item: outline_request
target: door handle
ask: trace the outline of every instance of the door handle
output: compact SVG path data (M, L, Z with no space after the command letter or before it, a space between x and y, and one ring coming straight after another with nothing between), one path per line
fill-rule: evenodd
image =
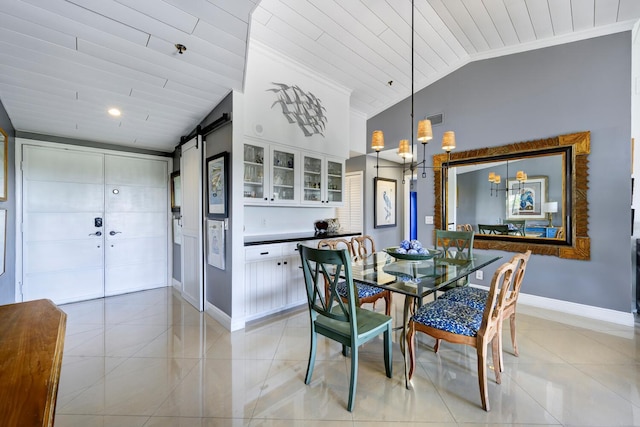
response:
M117 231L113 231L113 230L109 232L109 235L114 236L114 235L122 233L122 232Z
M101 236L102 234L102 232L101 231L97 231L97 232L89 234L89 236Z

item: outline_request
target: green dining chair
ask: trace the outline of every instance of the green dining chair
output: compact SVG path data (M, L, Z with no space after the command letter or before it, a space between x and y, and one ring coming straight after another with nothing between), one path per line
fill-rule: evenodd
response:
M474 231L459 231L435 230L435 241L434 246L435 248L443 251L443 257L447 258L462 259L471 259L472 255L474 236ZM456 282L439 289L443 292L456 287L468 285L468 277L463 277Z
M353 410L358 368L358 350L361 345L383 334L384 338L384 362L387 377L392 378L392 317L357 307L355 289L352 276L350 253L345 249L316 249L299 244L298 248L301 258L309 308L311 332L309 358L305 384L310 383L314 367L317 344L317 335L319 334L342 344L342 352L346 357L350 348L351 366L349 396L347 410ZM347 282L347 302L343 301L337 290L338 283L343 281ZM329 292L325 296L325 283L329 283Z

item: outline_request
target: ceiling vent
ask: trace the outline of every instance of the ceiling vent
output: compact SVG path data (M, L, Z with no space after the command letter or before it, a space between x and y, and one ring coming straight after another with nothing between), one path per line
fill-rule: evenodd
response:
M432 126L436 126L442 124L444 120L443 115L442 113L441 113L430 116L427 116L426 119L430 120L432 125Z

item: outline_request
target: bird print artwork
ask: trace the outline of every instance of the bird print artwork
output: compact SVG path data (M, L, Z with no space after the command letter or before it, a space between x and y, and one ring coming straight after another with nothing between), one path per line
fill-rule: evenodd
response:
M396 207L397 202L396 191L396 181L394 180L382 178L375 178L374 219L374 227L392 227L396 225L397 216Z
M389 222L391 218L392 210L392 203L390 198L386 191L383 192L383 193L385 220L385 222Z

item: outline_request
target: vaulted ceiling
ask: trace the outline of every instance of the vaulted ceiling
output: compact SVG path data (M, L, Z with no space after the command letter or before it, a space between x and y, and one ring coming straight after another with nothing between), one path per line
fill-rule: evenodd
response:
M191 131L231 90L242 90L247 50L253 40L263 43L352 91L351 107L368 117L409 96L411 89L411 0L0 0L0 98L16 130L170 152L182 136ZM416 91L471 61L631 29L640 16L640 0L415 0L414 63ZM106 111L113 106L123 111L120 117L110 117ZM188 49L181 55L175 45L182 44Z

